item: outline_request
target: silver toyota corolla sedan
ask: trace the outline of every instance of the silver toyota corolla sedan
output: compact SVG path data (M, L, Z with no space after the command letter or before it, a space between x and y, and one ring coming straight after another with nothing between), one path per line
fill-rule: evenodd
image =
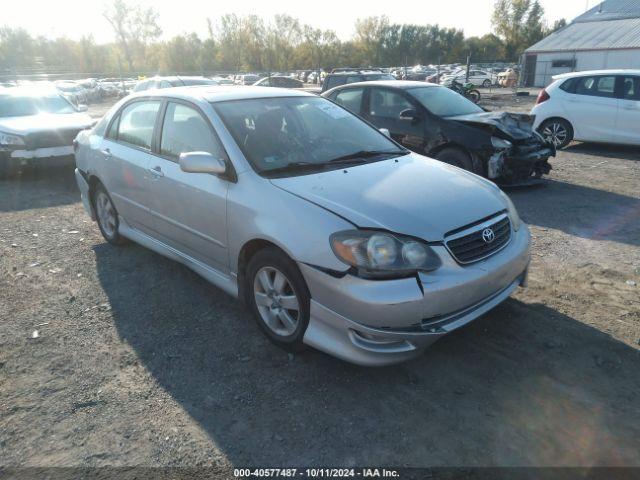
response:
M387 365L415 357L440 337L472 321L507 298L519 286L525 285L529 261L530 235L509 198L491 182L458 168L409 152L369 124L328 100L305 92L259 87L182 87L130 95L114 106L92 130L81 132L76 140L76 177L85 207L109 243L119 245L131 240L182 263L228 293L248 303L261 329L274 343L291 351L310 346L360 365Z

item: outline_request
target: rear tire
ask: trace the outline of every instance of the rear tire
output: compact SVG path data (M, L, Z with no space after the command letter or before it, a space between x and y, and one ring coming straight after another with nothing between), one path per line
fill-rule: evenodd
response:
M491 80L487 79L485 79L482 85L484 88L488 88L491 87L492 83Z
M573 139L574 132L572 126L568 121L560 118L553 118L543 122L538 129L539 133L546 139L550 141L555 145L556 149L561 149L567 146Z
M256 253L248 263L245 284L246 299L260 328L270 341L281 348L288 351L300 351L306 348L303 342L303 338L309 323L310 311L310 295L305 281L296 264L280 250L274 247L268 247Z
M436 154L435 158L440 161L475 173L473 167L473 163L471 159L467 153L459 149L455 148L446 148Z
M119 233L119 220L118 213L105 187L100 183L98 183L92 195L93 204L96 214L97 222L102 235L108 243L118 246L126 244L129 241Z

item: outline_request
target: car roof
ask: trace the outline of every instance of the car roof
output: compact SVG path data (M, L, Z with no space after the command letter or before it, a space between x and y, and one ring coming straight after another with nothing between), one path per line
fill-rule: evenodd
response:
M301 96L318 97L313 94L297 90L284 89L269 87L252 86L208 85L198 85L194 86L185 86L143 91L132 94L128 97L171 97L189 100L200 100L208 102L219 102L233 100L238 100L264 98L293 97Z
M576 72L570 72L553 76L552 79L561 79L577 77L583 76L600 75L623 75L627 74L636 75L640 75L640 69L610 69L608 70L592 70Z
M392 80L379 80L375 81L356 82L345 85L338 86L331 90L339 90L353 87L372 86L383 86L389 88L402 89L406 89L419 87L434 88L447 88L440 85L426 82L418 81Z

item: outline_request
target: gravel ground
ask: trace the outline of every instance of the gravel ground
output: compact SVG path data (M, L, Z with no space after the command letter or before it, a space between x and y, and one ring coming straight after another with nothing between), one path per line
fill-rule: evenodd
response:
M70 166L36 170L21 177L0 181L0 466L89 466L118 465L210 466L220 476L228 476L232 466L334 465L485 466L640 465L640 156L637 149L575 144L559 154L544 186L509 191L534 237L529 286L479 320L441 340L418 359L400 366L378 369L357 368L313 350L292 357L264 340L247 309L184 267L133 244L118 249L105 243L82 209ZM490 106L526 112L534 99L503 96L485 101Z

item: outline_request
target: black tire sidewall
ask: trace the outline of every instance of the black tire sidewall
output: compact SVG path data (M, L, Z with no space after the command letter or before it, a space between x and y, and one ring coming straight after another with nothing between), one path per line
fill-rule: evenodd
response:
M443 162L474 173L473 163L469 155L462 151L456 148L445 148L440 152L436 155L436 159Z
M107 242L113 245L121 245L125 244L127 240L119 234L119 218L118 213L114 204L112 200L105 187L100 183L95 187L92 197L92 201L94 209L96 213L96 222L103 237ZM116 213L116 226L114 235L111 237L105 232L98 217L96 201L98 194L103 192L108 198L111 203L112 207Z
M266 336L276 345L288 351L299 351L304 349L303 338L309 323L310 313L310 295L305 281L296 264L280 250L274 247L270 247L260 251L253 256L248 264L245 279L245 299L252 311L257 324ZM254 292L254 282L257 272L264 267L274 267L283 273L289 281L298 299L300 310L299 323L294 333L286 337L278 335L269 328L263 321L255 301Z

